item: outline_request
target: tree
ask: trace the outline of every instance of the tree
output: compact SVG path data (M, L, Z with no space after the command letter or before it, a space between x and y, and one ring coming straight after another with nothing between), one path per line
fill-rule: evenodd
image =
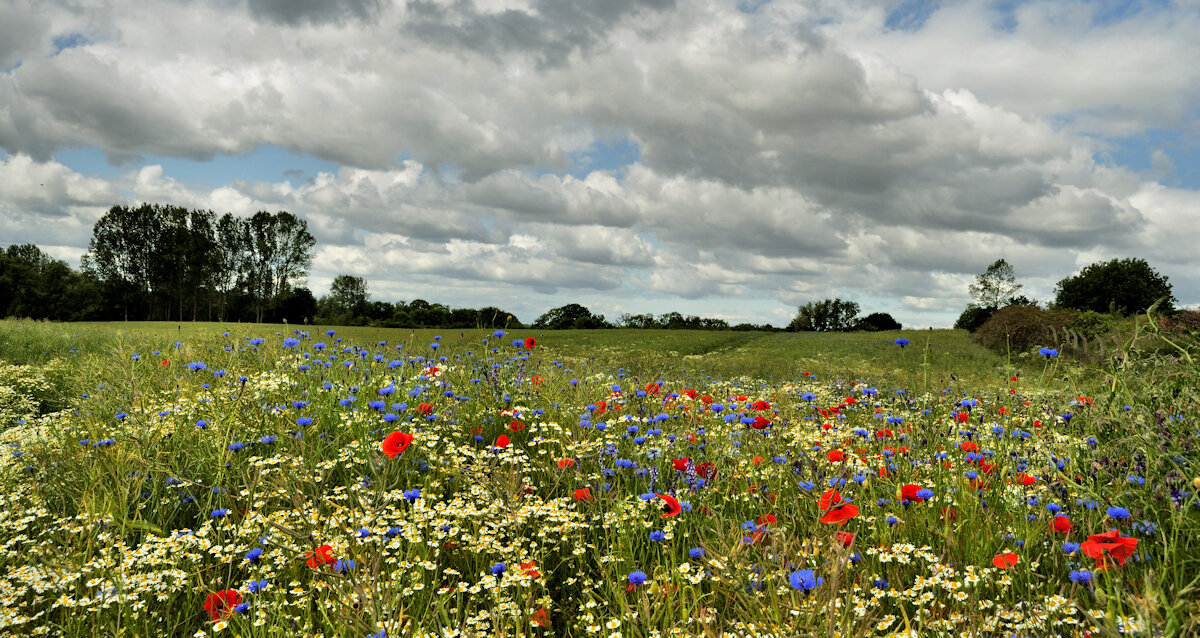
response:
M973 333L977 330L990 319L992 315L996 313L998 309L990 307L986 308L971 304L963 312L956 321L954 325L954 329L963 329Z
M293 284L303 284L311 261L315 240L309 232L305 221L283 211L273 215L264 211L259 211L249 219L248 231L249 247L249 287L255 310L255 322L261 322L268 309L273 309L278 298L288 292Z
M857 324L857 329L869 331L881 331L898 330L902 329L902 325L887 313L876 312L868 315L862 319Z
M609 327L603 315L593 315L590 310L579 304L572 303L548 311L536 319L532 327L538 328L563 329L573 328L578 329L601 328Z
M788 328L791 331L847 331L853 329L859 310L859 306L856 302L844 301L839 298L810 302L799 307L798 311Z
M331 307L335 310L334 314L363 315L369 299L369 294L367 284L364 278L350 275L343 274L336 276L331 285L330 291Z
M968 290L973 299L973 305L983 308L999 308L1010 305L1016 294L1023 286L1016 283L1013 267L1004 259L998 259L990 265L984 273L976 276L975 283L970 285Z
M1115 312L1125 315L1143 312L1160 299L1165 299L1159 310L1170 313L1176 300L1167 277L1155 271L1145 260L1136 257L1092 263L1077 274L1059 281L1056 287L1055 307L1100 312Z

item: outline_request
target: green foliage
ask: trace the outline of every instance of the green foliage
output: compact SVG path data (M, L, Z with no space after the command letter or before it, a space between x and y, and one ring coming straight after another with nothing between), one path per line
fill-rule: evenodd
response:
M532 325L538 328L561 329L591 329L612 327L606 322L604 315L593 315L590 310L579 304L572 303L550 310L538 317Z
M1165 302L1159 306L1159 312L1170 313L1175 299L1168 277L1157 272L1143 259L1127 258L1094 263L1086 267L1080 273L1057 282L1054 305L1059 308L1081 310L1089 310L1100 313L1116 312L1126 315L1141 313L1159 300L1165 298Z
M1054 340L1055 331L1064 328L1071 319L1071 313L1053 310L1046 310L1033 306L1009 306L994 313L973 335L975 341L995 352L1003 354L1008 352L1017 353L1040 347L1056 347Z
M800 306L796 315L788 327L788 331L814 331L818 332L841 331L848 331L854 328L859 310L859 306L856 302L844 301L838 298L810 302Z
M954 324L954 328L974 332L988 320L998 310L993 307L982 307L975 305L969 305L958 318Z
M888 313L876 312L868 315L857 322L855 329L869 331L882 331L901 330L903 326Z

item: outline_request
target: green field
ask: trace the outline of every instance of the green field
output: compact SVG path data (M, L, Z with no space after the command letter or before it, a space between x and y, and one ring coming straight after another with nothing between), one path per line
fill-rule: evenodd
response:
M276 325L121 323L63 324L1 321L0 349L0 437L10 450L2 467L0 634L184 636L619 635L933 636L1192 635L1200 631L1196 592L1200 537L1195 419L1200 375L1189 354L1149 332L1131 335L1122 356L1100 368L1031 352L992 354L956 330L831 334L676 331L400 330Z

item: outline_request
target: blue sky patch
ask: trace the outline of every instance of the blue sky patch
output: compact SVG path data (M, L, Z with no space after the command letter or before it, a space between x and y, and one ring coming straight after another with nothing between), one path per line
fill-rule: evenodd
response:
M940 3L928 0L905 0L892 8L886 16L885 25L888 30L899 31L918 31L928 19L939 8Z
M120 165L111 165L104 151L95 146L56 152L56 160L79 173L108 177L148 165L158 164L162 166L164 175L179 181L201 183L213 186L221 186L235 180L250 182L278 182L287 181L298 186L321 172L337 172L339 164L318 159L306 153L293 152L275 145L263 145L249 153L238 155L218 155L208 161L145 155L139 162Z
M1098 154L1097 161L1105 165L1125 167L1142 173L1169 186L1200 190L1200 142L1195 133L1176 129L1154 129L1143 134L1124 138L1109 138L1104 140L1110 147L1108 151ZM1160 150L1169 160L1169 166L1154 163L1155 152Z
M598 138L587 150L571 154L571 166L569 173L581 179L591 172L598 170L616 170L637 162L640 158L640 147L627 134L608 138Z

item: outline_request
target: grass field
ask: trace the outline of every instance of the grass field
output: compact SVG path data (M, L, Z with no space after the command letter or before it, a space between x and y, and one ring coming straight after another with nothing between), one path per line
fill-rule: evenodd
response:
M1132 335L1123 358L1100 369L1029 351L998 357L956 330L836 335L689 331L448 331L207 324L54 324L2 321L0 339L0 439L7 445L0 492L0 631L3 635L136 636L668 635L953 636L1196 635L1199 631L1200 510L1195 421L1200 374L1186 350L1164 355L1139 347L1155 334Z

